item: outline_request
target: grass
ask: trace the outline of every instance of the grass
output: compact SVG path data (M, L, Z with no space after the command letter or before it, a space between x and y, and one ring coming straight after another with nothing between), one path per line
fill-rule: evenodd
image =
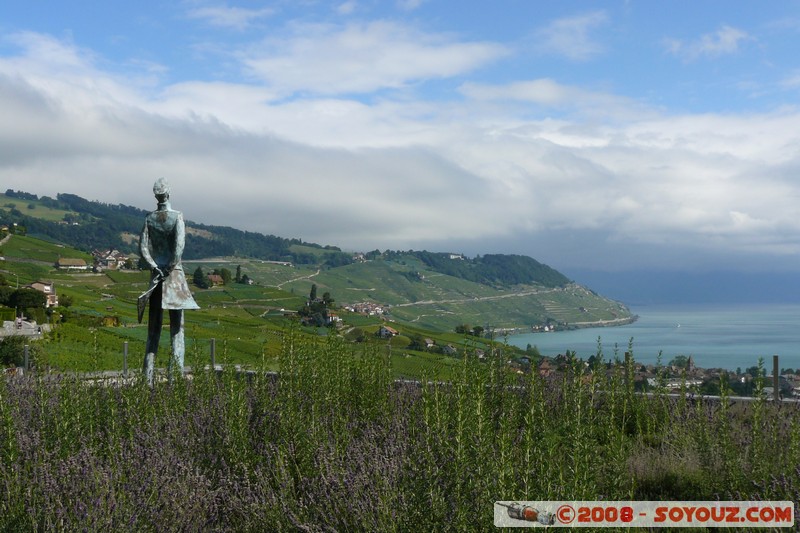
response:
M54 222L62 221L67 214L73 215L77 215L77 213L60 209L53 208L46 206L39 200L26 200L18 198L9 197L4 194L0 194L0 213L4 212L7 213L13 208L18 210L28 216Z
M60 257L67 258L77 258L86 260L88 264L92 264L91 255L86 253L80 252L75 249L52 243L31 237L15 235L2 247L4 257L15 258L21 258L27 260L39 261L53 265Z
M485 364L468 355L456 361L449 381L402 384L391 381L397 360L378 345L351 346L333 338L310 340L291 332L285 335L276 359L281 372L277 378L259 372L246 379L231 372L195 374L192 380L176 378L150 389L140 383L127 386L91 386L63 375L0 380L0 530L171 531L493 531L492 503L498 500L734 500L763 499L799 501L800 489L800 412L796 406L773 405L762 398L742 410L726 400L712 403L635 395L630 381L633 359L609 372L590 372L576 361L564 373L547 378L509 374L497 352Z
M62 313L66 321L59 325L39 344L44 364L57 371L121 370L123 342L129 342L129 368L140 366L147 326L138 323L136 316L136 299L148 286L149 281L147 272L107 271L101 274L59 272L49 265L16 261L8 261L9 271L18 274L22 285L38 279L55 281L59 297L68 297L74 302L70 310L57 309L54 323ZM226 362L255 366L266 356L273 357L280 351L279 338L292 321L282 316L281 309L300 310L306 298L275 287L251 286L234 284L206 290L194 289L195 297L202 309L185 313L187 345L197 346L196 351L206 354L201 362L206 365L209 340L215 338L219 347L225 346ZM442 372L442 377L450 376L451 358L441 355L406 351L410 336L433 337L457 344L465 342L462 336L451 334L438 335L414 325L402 326L403 335L393 341L393 358L398 358L397 376L418 378ZM369 334L373 334L382 322L377 318L339 312L348 320L348 327L361 327ZM41 253L50 253L58 248L42 241L15 236L9 243L16 243L17 250L35 248ZM157 365L166 366L169 343L165 325ZM13 284L17 278L6 273L5 278ZM119 326L111 327L109 320L119 320ZM316 336L318 331L309 329L306 334ZM188 352L187 364L192 365Z

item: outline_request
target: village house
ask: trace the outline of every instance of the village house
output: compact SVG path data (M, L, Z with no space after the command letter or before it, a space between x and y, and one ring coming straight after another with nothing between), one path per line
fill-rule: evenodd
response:
M77 271L85 271L89 270L89 266L87 265L86 261L82 259L70 258L59 258L55 264L56 268L60 270Z
M458 351L452 344L448 344L442 348L442 352L446 355L448 355L452 356L457 355Z
M221 275L215 274L209 274L208 273L207 278L211 286L220 286L224 285L224 281Z
M94 259L95 267L100 270L106 269L111 270L115 270L123 268L128 259L127 255L123 254L117 250L111 249L107 250L95 250L91 253Z
M34 289L45 294L46 298L46 307L54 307L59 305L54 283L50 282L37 281L27 286L28 288Z
M328 313L327 320L327 324L330 325L334 325L339 323L343 320L335 313L329 311Z
M555 367L551 362L549 358L542 358L539 364L538 370L540 376L545 377L549 376L555 371Z
M376 333L378 337L385 338L391 338L398 335L398 331L388 326L381 326Z

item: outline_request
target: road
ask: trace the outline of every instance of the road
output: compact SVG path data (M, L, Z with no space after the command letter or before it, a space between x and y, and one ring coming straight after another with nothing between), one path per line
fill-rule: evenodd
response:
M533 289L524 291L488 296L455 299L433 300L423 300L415 302L396 304L392 306L393 308L400 307L404 307L422 305L435 305L447 303L460 303L480 301L496 300L503 299L545 294L549 292L554 292L560 289Z

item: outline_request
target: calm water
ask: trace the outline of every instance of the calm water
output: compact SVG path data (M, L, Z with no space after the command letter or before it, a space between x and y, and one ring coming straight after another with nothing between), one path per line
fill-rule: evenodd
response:
M692 355L697 367L710 368L743 369L756 365L759 357L764 357L766 369L771 372L773 355L780 356L780 368L797 368L800 364L800 305L760 305L744 304L707 306L697 305L649 306L635 307L631 309L640 318L635 324L610 328L595 328L572 331L516 335L509 338L510 344L524 348L529 344L537 346L542 354L552 356L573 349L580 357L587 358L596 353L598 335L602 342L604 358L613 358L615 342L621 359L632 337L635 361L647 364L656 362L659 351L663 351L661 361L666 364L676 355Z

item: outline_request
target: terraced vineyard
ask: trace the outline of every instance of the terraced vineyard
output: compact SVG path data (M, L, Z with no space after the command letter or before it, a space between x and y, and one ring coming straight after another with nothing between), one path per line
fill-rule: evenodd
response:
M405 257L395 261L376 260L329 269L320 269L316 267L276 265L260 261L230 259L223 262L191 263L191 269L198 265L210 268L222 265L232 270L238 265L261 285L272 285L302 296L308 294L312 285L316 285L319 294L329 291L339 305L368 301L390 306L390 317L395 321L442 331L450 331L456 326L464 323L502 329L527 329L532 326L550 322L559 323L598 322L630 317L630 313L624 305L599 296L579 285L570 284L565 287L551 288L535 285L522 285L511 287L494 287L449 276L428 269L413 257Z

